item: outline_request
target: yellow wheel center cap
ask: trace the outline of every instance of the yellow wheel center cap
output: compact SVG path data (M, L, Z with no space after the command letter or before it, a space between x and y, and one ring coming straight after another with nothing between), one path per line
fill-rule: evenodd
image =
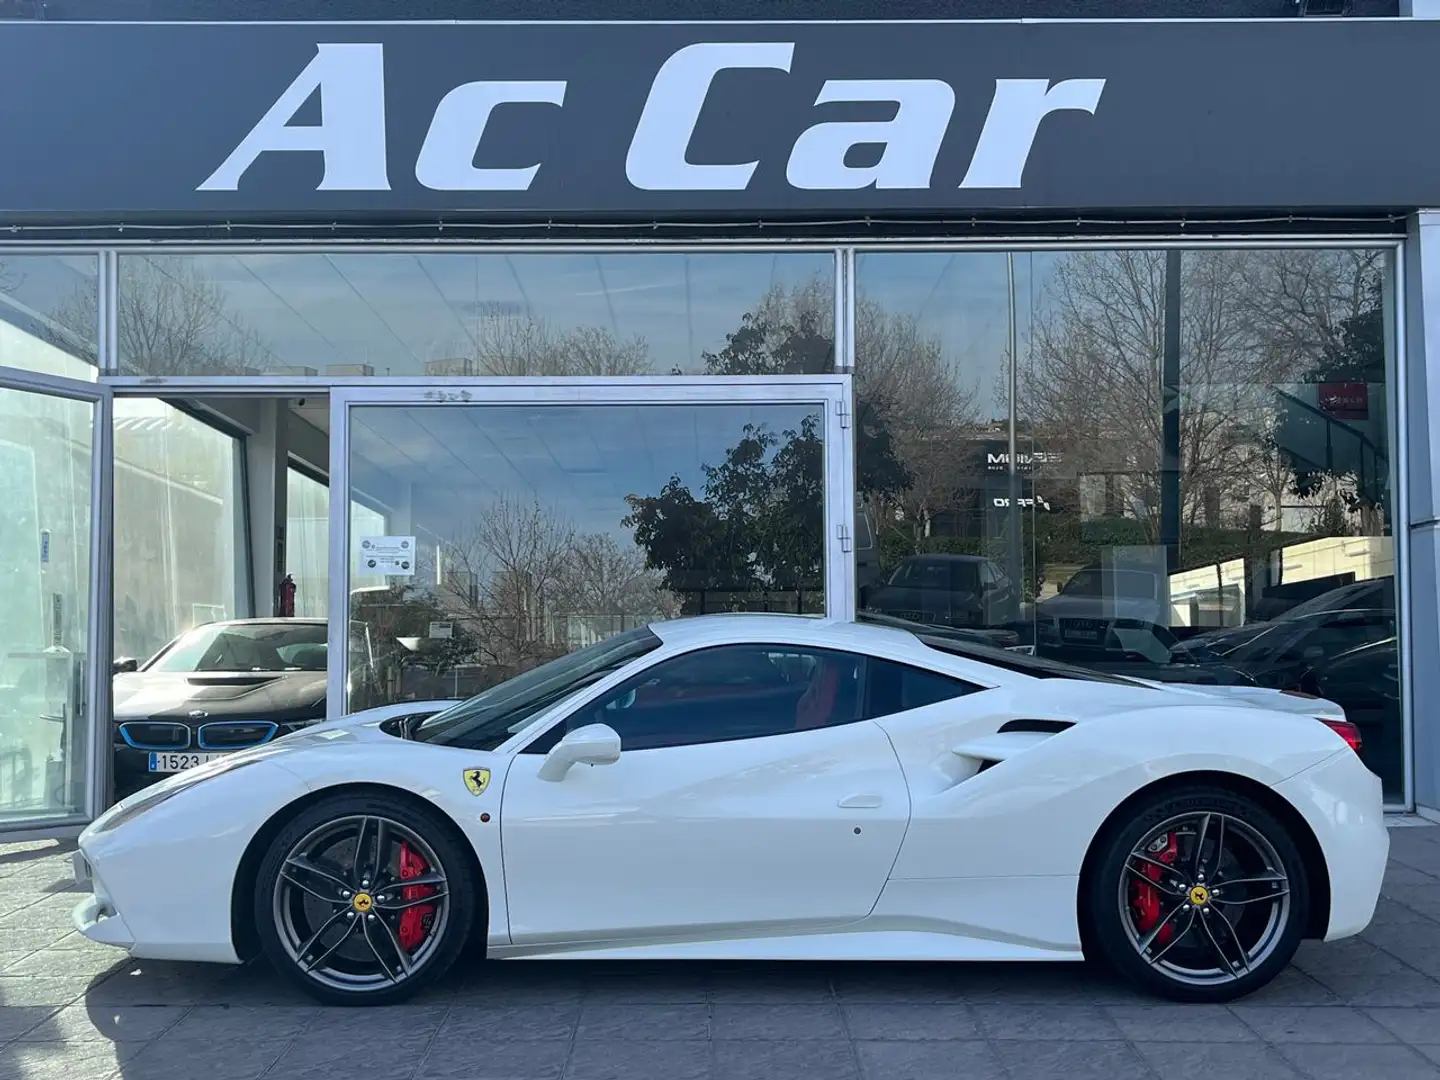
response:
M359 892L352 898L352 905L355 911L362 913L370 912L374 905L374 901L371 895L365 892Z
M1194 885L1189 892L1189 899L1192 905L1198 907L1202 907L1206 905L1210 897L1209 891L1205 886L1199 885Z

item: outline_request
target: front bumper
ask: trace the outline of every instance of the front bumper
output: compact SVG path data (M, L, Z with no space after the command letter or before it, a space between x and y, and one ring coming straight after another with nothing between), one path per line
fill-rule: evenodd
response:
M82 851L76 851L71 858L75 883L91 890L72 908L72 920L78 932L90 940L128 950L134 945L134 935L115 909L103 887L94 876L93 870Z

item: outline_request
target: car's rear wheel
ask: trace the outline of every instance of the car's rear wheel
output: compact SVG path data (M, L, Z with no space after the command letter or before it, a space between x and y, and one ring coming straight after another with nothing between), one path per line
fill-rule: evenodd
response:
M262 947L271 964L311 996L333 1004L388 1004L407 998L442 976L462 953L475 917L477 888L466 852L438 813L403 800L371 795L338 795L307 808L278 832L261 863L254 893L254 913Z
M1101 960L1143 988L1181 1002L1216 1002L1237 999L1270 982L1294 958L1308 919L1309 885L1302 856L1287 827L1257 801L1221 788L1198 787L1160 794L1106 834L1085 888L1089 940Z

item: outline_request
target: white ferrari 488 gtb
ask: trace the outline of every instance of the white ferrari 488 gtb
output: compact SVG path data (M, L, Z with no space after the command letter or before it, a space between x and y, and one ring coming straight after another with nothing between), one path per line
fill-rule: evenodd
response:
M399 706L334 720L175 775L115 805L82 834L75 866L91 891L74 911L82 933L141 957L236 963L261 954L321 1001L390 1004L441 976L471 943L493 958L698 958L822 960L1102 960L1153 992L1184 1001L1232 1000L1265 984L1289 963L1301 939L1355 936L1372 919L1389 850L1380 783L1354 752L1354 732L1337 706L1319 698L1254 688L1159 685L1051 663L1021 653L890 626L760 614L708 616L651 624L582 649L448 707Z

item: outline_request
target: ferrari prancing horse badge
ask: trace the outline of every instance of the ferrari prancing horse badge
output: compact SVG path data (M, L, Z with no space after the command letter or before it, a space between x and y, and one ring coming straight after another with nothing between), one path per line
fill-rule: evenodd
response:
M471 794L477 796L481 795L487 789L490 779L490 770L486 768L473 768L464 770L463 775L464 781Z

